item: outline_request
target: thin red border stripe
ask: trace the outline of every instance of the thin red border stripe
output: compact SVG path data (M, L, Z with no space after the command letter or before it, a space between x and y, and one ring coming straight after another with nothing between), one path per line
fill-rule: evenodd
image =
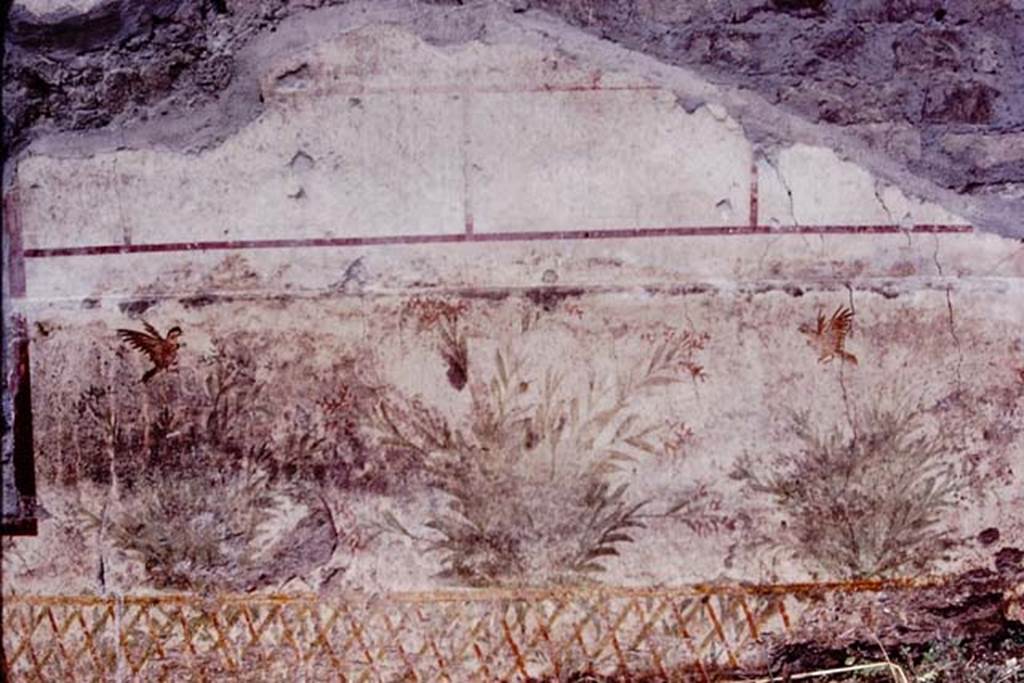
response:
M775 227L771 226L718 226L606 229L526 232L466 233L357 237L177 242L142 244L108 244L70 247L34 248L24 250L24 258L37 258L144 253L327 247L348 247L460 243L476 243L649 238L759 235L824 235L969 233L974 229L969 225L919 224L908 228L897 225L839 225Z

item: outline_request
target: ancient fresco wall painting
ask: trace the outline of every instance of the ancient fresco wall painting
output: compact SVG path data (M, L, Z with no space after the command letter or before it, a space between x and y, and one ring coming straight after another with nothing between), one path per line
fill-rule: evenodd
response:
M380 552L395 553L395 571L414 563L423 572L410 587L524 585L599 580L666 582L733 576L764 581L902 576L946 568L985 521L986 500L1012 484L1012 458L1024 393L1007 341L1004 367L963 355L952 340L943 293L933 294L932 309L895 307L887 320L884 300L829 312L840 295L761 296L754 305L733 302L722 316L720 295L655 295L646 307L623 297L551 289L520 294L432 296L217 306L215 323L204 311L163 304L135 316L88 313L88 321L36 321L34 339L39 474L49 489L48 510L65 517L68 539L83 555L68 556L84 586L99 578L161 589L221 590L278 587L328 568L340 586L383 585L398 579L379 575ZM147 327L147 319L182 332L165 358L115 326ZM645 557L679 555L658 574ZM912 362L919 357L941 360L924 376ZM969 345L1000 347L961 330Z
M367 287L375 262L339 248L290 252L292 266L327 258L335 284L291 293L268 252L215 250L120 281L84 254L29 260L29 296L22 306L30 342L39 536L3 540L7 653L27 667L174 676L176 656L205 660L206 675L268 676L286 661L311 676L360 671L373 680L426 671L455 680L500 680L638 669L664 678L763 661L764 650L741 648L746 641L776 645L800 614L824 603L793 600L798 590L738 588L806 584L854 587L882 580L922 582L990 565L997 552L1023 544L1024 347L1020 247L997 245L973 266L974 236L890 227L843 238L826 254L824 236L794 232L779 249L758 237L650 237L599 248L560 242L415 247L389 266L396 272L439 273L455 258L467 276L421 286ZM76 298L57 294L68 285L42 265L61 260L102 284ZM530 265L542 278L488 276L480 258ZM854 595L810 625L861 615ZM71 655L51 645L57 631L80 638ZM962 264L963 281L948 277L953 262ZM136 282L111 295L111 282Z
M167 301L140 311L87 311L34 321L33 341L38 465L49 532L47 543L5 542L5 587L19 592L170 591L201 594L314 591L324 595L460 588L645 587L707 582L761 584L903 577L956 572L984 562L989 546L1020 534L1019 519L992 516L993 505L1014 492L1024 385L1015 363L1014 318L971 326L971 313L961 313L954 340L944 291L919 296L912 307L874 294L822 293L765 293L749 298L710 293L653 292L642 305L632 297L551 287L511 292L184 305ZM172 338L166 328L182 330L172 363L118 328L145 330L154 337Z
M649 308L615 297L551 289L520 296L430 296L350 302L220 305L215 328L185 309L172 314L183 344L167 368L119 340L116 325L146 326L145 316L100 316L71 325L37 320L34 338L39 475L50 489L49 507L66 508L69 538L85 551L117 550L135 582L155 588L214 590L276 587L333 563L341 583L370 547L418 554L422 585L534 585L618 575L621 581L703 580L742 566L741 576L765 581L895 576L940 570L979 529L987 498L1013 483L1012 461L1024 391L1010 343L1005 343L1005 367L962 355L950 337L944 295L934 294L932 310L896 308L890 321L862 303L856 315L844 303L828 318L837 295L793 298L783 293L716 315L716 295L657 295ZM645 576L629 554L704 555L706 564ZM88 582L117 568L71 558ZM922 377L912 360L921 356L942 361ZM999 347L999 341L977 340L965 329L968 345ZM236 317L251 320L244 327L224 324ZM837 319L856 334L836 334ZM778 551L796 558L779 566ZM275 556L275 529L284 544Z

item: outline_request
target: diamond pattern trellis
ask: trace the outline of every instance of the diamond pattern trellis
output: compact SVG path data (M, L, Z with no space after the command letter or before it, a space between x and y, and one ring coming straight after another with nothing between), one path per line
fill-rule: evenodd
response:
M784 634L796 623L811 597L825 600L830 594L882 590L894 586L881 585L705 586L670 589L582 588L535 590L475 590L381 596L246 595L209 598L197 595L127 596L5 596L3 626L6 679L13 681L229 680L254 681L489 681L564 680L573 672L646 674L662 680L710 680L712 672L756 662L767 637Z

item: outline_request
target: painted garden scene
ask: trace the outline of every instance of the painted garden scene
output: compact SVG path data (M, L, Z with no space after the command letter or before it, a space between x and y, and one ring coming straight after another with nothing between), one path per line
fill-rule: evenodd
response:
M135 682L760 683L1024 683L1024 117L1020 2L760 0L373 0L15 0L4 7L2 330L2 680Z

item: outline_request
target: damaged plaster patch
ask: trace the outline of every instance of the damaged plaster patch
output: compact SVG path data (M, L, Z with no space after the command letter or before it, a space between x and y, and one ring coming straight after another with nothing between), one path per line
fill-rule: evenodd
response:
M796 218L792 191L778 167L778 159L766 154L762 159L758 161L759 207L762 223L775 227L786 225L801 225L800 221Z
M94 233L75 242L122 243L124 226L132 226L131 241L145 243L175 240L272 239L288 224L290 239L443 233L463 221L470 192L477 231L585 230L718 225L748 214L752 150L740 127L722 107L702 106L689 115L676 106L674 95L624 71L601 71L588 63L530 46L469 44L442 50L408 31L388 25L365 27L270 59L260 80L265 111L217 146L193 154L161 149L122 150L66 160L38 153L23 159L19 169L33 248L53 248L66 243L66 221L43 221L43 215L69 215L61 197L48 195L47 187L89 185L88 210L98 215L86 223ZM310 82L307 91L281 86L281 75L302 72Z
M910 227L915 224L932 225L967 225L966 220L938 206L908 196L895 186L876 184L876 195L879 202L893 218L893 223L905 227Z
M800 145L781 150L778 156L778 168L794 204L793 213L802 225L853 223L859 221L863 223L892 223L890 217L875 197L874 180L866 171L851 163L840 160L832 150Z
M967 221L935 205L907 197L899 188L883 183L859 166L841 159L832 149L803 145L795 145L780 150L774 159L761 165L766 171L760 192L762 205L770 216L784 215L787 202L792 223L799 225L860 224L897 225L907 227L915 225L963 225Z
M315 162L312 157L303 150L299 149L289 162L287 166L297 173L304 173L313 169L315 165Z
M5 86L23 89L8 93L11 141L16 149L31 138L36 138L35 151L58 155L85 155L106 149L159 147L196 151L214 146L259 114L263 107L258 80L273 57L368 23L381 22L403 27L433 45L456 46L484 40L492 47L532 45L555 50L569 60L585 60L606 72L626 69L672 92L688 112L707 103L740 122L753 143L765 153L799 142L832 148L888 183L898 185L911 194L938 202L978 222L980 227L1011 234L1020 226L997 203L1019 200L1019 183L1013 180L1014 153L1001 151L1008 159L995 165L1007 173L976 187L977 196L968 201L940 188L923 176L907 171L907 144L891 144L887 135L908 139L914 131L899 129L888 123L863 123L883 145L824 119L810 122L786 112L777 96L739 88L721 72L705 72L706 81L676 64L680 60L661 61L607 41L597 40L536 9L543 6L589 26L616 20L614 6L586 17L577 16L559 2L526 2L510 8L500 3L457 7L391 2L354 2L331 8L322 0L293 4L272 0L226 5L226 12L208 8L201 13L182 5L169 19L177 31L200 22L203 33L196 39L207 43L211 59L229 59L227 86L220 82L207 94L190 95L188 88L206 78L198 73L207 61L187 62L181 76L130 96L131 106L88 120L62 120L59 108L51 119L38 118L39 110L27 105L41 94L8 77ZM743 10L731 9L730 21L750 22L767 32L773 20L801 27L811 16L800 13L771 13L756 3ZM697 24L719 14L721 9L681 3L679 10ZM678 21L676 13L643 9L630 21ZM66 106L75 108L80 85L62 86L69 95ZM277 75L305 79L301 62ZM33 62L22 75L41 71L43 62ZM969 136L953 144L957 151L969 146ZM917 21L912 11L891 21ZM31 55L12 51L14 63ZM984 48L1001 56L1002 46ZM827 12L822 16L830 22L839 20ZM996 146L1000 150L1017 148L1012 144ZM635 47L624 34L624 45ZM164 40L158 30L153 41ZM9 168L5 168L5 183L9 182ZM817 48L834 44L825 40Z

